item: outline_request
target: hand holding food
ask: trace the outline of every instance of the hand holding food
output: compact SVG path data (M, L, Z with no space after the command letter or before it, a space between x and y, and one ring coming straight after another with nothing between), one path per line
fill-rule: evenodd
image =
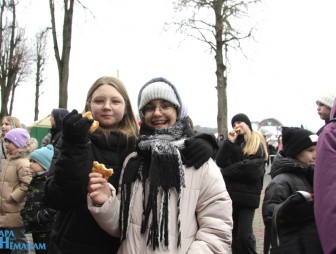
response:
M99 122L94 120L94 121L91 126L89 130L91 134L92 133L99 127ZM83 116L84 117L88 118L89 119L93 119L91 111L88 111L84 113Z
M81 113L80 115L77 110L74 109L63 118L62 127L62 129L63 139L67 141L68 142L76 144L83 144L88 142L87 135L88 132L94 120L86 117L83 117Z
M234 130L237 134L239 134L241 130L241 127L235 127Z
M234 143L241 131L241 127L237 126L235 128L228 133L228 140L233 143Z
M113 169L111 168L106 168L104 164L100 164L98 161L94 161L93 164L92 172L98 173L102 174L102 177L107 180L108 180L108 179L113 173Z

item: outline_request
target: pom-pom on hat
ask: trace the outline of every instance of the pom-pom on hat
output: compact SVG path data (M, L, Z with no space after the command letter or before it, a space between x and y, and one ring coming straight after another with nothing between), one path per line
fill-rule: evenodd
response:
M308 148L317 144L317 142L318 136L312 132L308 130L302 128L294 127L283 127L282 130L282 135L283 151L285 156L288 157L294 158L301 152Z
M177 106L178 110L178 119L182 119L188 116L187 110L181 99L181 98L174 85L167 80L163 78L154 78L146 83L139 91L138 100L138 104L139 114L143 120L142 108L152 100L161 99L168 101L173 104Z
M330 108L334 107L333 106L334 101L336 97L336 92L331 92L327 93L327 92L323 94L322 94L317 98L316 103L321 103Z
M252 126L251 122L248 117L244 114L243 113L239 113L234 116L233 117L231 121L232 127L234 127L234 123L237 122L243 122L247 124L251 131L252 131Z
M53 145L49 144L45 147L43 147L32 152L29 157L33 160L40 164L45 170L49 170L51 162L52 159L54 154L54 150Z
M27 130L23 128L14 128L16 129L12 129L5 135L4 139L6 139L13 143L17 148L20 148L26 144L27 144L30 138L30 136Z

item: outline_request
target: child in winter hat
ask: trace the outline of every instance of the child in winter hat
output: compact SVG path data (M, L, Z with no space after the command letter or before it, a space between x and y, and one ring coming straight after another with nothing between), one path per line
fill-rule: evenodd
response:
M336 92L328 92L327 94L327 92L322 94L317 98L316 103L318 104L320 103L326 106L331 109L333 105L333 103L336 97Z
M49 170L52 158L53 158L54 153L54 149L52 145L50 144L45 147L43 147L32 152L29 157L30 157L30 160L32 160L40 164L45 171Z
M304 253L323 254L316 226L314 214L314 189L313 185L314 175L314 168L316 153L317 135L306 129L294 127L283 127L282 131L283 149L276 156L271 168L271 175L272 179L266 188L262 208L263 218L265 226L264 253Z
M317 142L318 136L312 132L308 130L302 128L292 127L283 127L282 130L282 138L284 155L287 157L295 158L298 154L308 148L317 144Z
M48 249L49 241L56 211L46 205L45 188L45 184L49 174L49 169L54 153L53 145L49 144L47 146L37 149L30 154L30 170L33 174L33 177L28 188L28 191L25 204L21 211L21 215L24 221L25 233L31 233L34 244L44 244L47 250Z
M22 128L14 128L16 129L12 129L5 135L4 139L9 141L14 144L17 148L20 148L26 144L27 144L30 138L30 136L27 130Z

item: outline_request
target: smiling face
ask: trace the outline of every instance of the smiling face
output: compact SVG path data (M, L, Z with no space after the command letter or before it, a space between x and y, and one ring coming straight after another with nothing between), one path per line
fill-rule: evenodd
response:
M177 109L175 105L167 101L159 99L155 100L153 100L144 106L143 111L144 116L145 120L145 124L151 127L156 128L166 128L171 127L176 123L177 119Z
M100 86L93 92L91 100L89 102L89 109L92 113L93 118L98 121L101 128L108 129L114 129L118 128L119 124L123 118L125 113L125 101L121 94L112 85L104 84Z
M301 162L309 165L310 164L315 164L316 152L316 145L312 145L314 146L311 146L299 153L296 157L297 160L301 161Z

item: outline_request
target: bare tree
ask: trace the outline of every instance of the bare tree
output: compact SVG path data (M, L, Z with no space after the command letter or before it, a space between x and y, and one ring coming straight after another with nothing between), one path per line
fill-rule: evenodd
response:
M39 108L39 106L40 88L44 81L43 76L44 68L46 64L47 58L46 50L47 44L47 37L49 28L46 28L38 33L36 36L36 56L35 60L36 66L36 72L35 93L35 104L34 117L34 121L38 120Z
M178 22L174 22L171 24L178 26L178 31L207 44L210 48L211 52L215 52L217 86L216 84L218 103L217 124L218 134L225 134L228 132L227 123L227 55L229 47L241 49L240 40L251 37L252 28L247 31L240 29L237 24L240 19L247 15L247 8L250 4L258 2L260 0L179 0L175 2L175 10L179 13L186 9L192 10L192 15Z
M9 1L2 0L0 8L0 39L0 75L1 97L1 107L0 116L9 115L12 113L15 95L15 91L19 84L25 80L29 72L30 60L30 56L24 35L24 30L17 27L16 8L17 3L13 0ZM9 103L9 109L7 108Z
M52 33L55 55L56 60L58 68L59 76L59 108L67 108L68 94L69 67L70 59L71 46L73 17L74 5L75 0L64 0L63 4L64 12L63 24L62 43L62 53L61 55L57 39L56 23L55 10L55 0L49 0L49 3L51 15Z

